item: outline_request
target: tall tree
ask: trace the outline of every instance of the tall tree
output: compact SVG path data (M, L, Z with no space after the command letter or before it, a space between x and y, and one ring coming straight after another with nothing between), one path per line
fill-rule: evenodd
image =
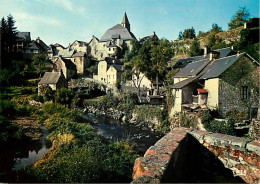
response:
M200 47L200 43L197 38L195 38L191 45L189 52L189 54L192 58L192 56L197 56L203 53L200 51L202 51Z
M184 31L182 35L182 38L185 39L192 39L196 37L195 30L193 27L192 28L186 29Z
M240 8L232 18L230 23L228 24L229 28L229 29L233 29L244 25L244 23L248 21L250 17L250 14L248 9L245 8L247 7L240 7Z
M222 28L217 25L219 24L213 23L212 26L210 33L211 32L217 33L222 32Z

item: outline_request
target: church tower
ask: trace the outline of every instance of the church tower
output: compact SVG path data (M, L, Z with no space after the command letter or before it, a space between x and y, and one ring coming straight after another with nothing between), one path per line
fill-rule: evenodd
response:
M127 28L130 33L130 24L126 14L126 12L125 12L121 25L126 28Z

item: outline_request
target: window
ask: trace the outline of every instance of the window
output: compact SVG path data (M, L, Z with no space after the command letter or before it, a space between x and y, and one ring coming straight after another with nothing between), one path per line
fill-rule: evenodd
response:
M248 99L248 86L242 86L241 89L240 93L241 95L241 99Z

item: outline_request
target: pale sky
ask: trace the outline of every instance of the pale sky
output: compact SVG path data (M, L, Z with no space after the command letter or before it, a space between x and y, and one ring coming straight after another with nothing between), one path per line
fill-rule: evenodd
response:
M89 42L93 34L100 39L105 31L115 25L121 22L125 11L131 24L131 30L137 39L152 34L154 30L159 38L166 38L169 40L176 40L180 31L189 28L194 27L196 32L210 30L213 23L217 23L224 30L228 30L228 24L233 16L240 7L246 7L249 11L252 17L259 17L259 0L0 0L0 16L5 18L11 13L16 21L17 29L20 31L31 32L31 38L35 40L38 36L48 45L50 44L59 43L66 47L71 43L77 40Z

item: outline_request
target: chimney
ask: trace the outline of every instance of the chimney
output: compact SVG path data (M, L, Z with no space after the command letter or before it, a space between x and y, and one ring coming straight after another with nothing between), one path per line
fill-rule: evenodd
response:
M214 60L213 59L213 54L214 53L210 52L210 61ZM205 52L205 50L203 51ZM205 53L203 54L205 55Z
M220 53L216 51L211 51L210 54L210 61L217 59L220 57Z
M206 45L204 48L204 57L209 53L209 49Z
M36 42L39 43L40 43L40 37L37 37Z

